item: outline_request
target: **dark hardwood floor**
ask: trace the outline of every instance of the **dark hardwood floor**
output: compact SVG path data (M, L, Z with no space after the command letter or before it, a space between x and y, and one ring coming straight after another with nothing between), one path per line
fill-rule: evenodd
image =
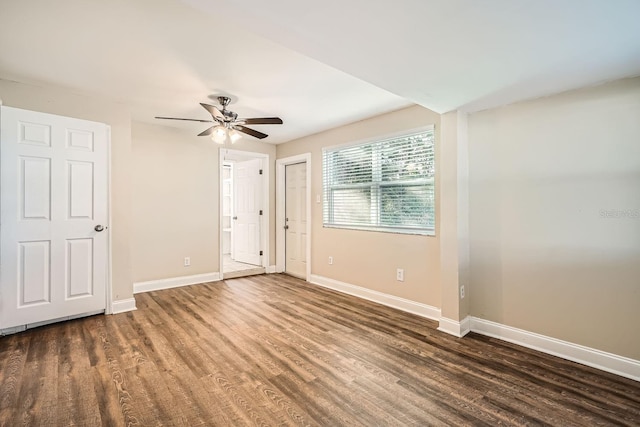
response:
M4 426L106 426L289 425L360 426L401 425L557 425L640 425L640 383L473 333L461 340L437 331L435 322L306 283L283 275L263 275L135 295L138 311L110 316L97 316L51 325L0 338L0 424Z

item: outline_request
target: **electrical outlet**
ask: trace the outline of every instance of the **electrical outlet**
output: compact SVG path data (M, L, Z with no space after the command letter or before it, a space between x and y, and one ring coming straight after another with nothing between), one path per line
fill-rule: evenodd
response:
M398 268L396 273L396 277L397 281L404 281L404 269Z
M328 260L329 265L332 265L333 263L333 258L334 257L330 256L329 255Z
M460 298L463 299L464 299L465 295L465 288L463 284L461 287L460 285Z
M184 267L189 267L190 265L190 257L185 257L184 260Z

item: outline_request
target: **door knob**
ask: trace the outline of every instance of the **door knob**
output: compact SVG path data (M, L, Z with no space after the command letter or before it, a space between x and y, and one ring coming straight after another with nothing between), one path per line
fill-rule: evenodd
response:
M284 227L285 230L289 229L289 227L290 226L286 225Z
M95 231L98 232L102 232L105 228L104 226L100 225L96 225L94 228Z

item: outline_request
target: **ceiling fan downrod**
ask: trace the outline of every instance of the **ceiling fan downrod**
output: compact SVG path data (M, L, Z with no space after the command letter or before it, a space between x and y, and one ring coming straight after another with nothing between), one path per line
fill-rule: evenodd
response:
M224 108L230 104L231 100L229 97L223 96L218 96L217 98L219 102L223 107Z

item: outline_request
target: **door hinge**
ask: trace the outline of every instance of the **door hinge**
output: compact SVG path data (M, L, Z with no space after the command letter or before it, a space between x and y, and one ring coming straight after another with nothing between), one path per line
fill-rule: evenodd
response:
M260 176L261 175L263 174L263 170L261 168L259 171Z
M259 215L263 215L263 210L259 210Z
M263 250L259 251L259 255L262 256L263 256L263 251L261 251Z

